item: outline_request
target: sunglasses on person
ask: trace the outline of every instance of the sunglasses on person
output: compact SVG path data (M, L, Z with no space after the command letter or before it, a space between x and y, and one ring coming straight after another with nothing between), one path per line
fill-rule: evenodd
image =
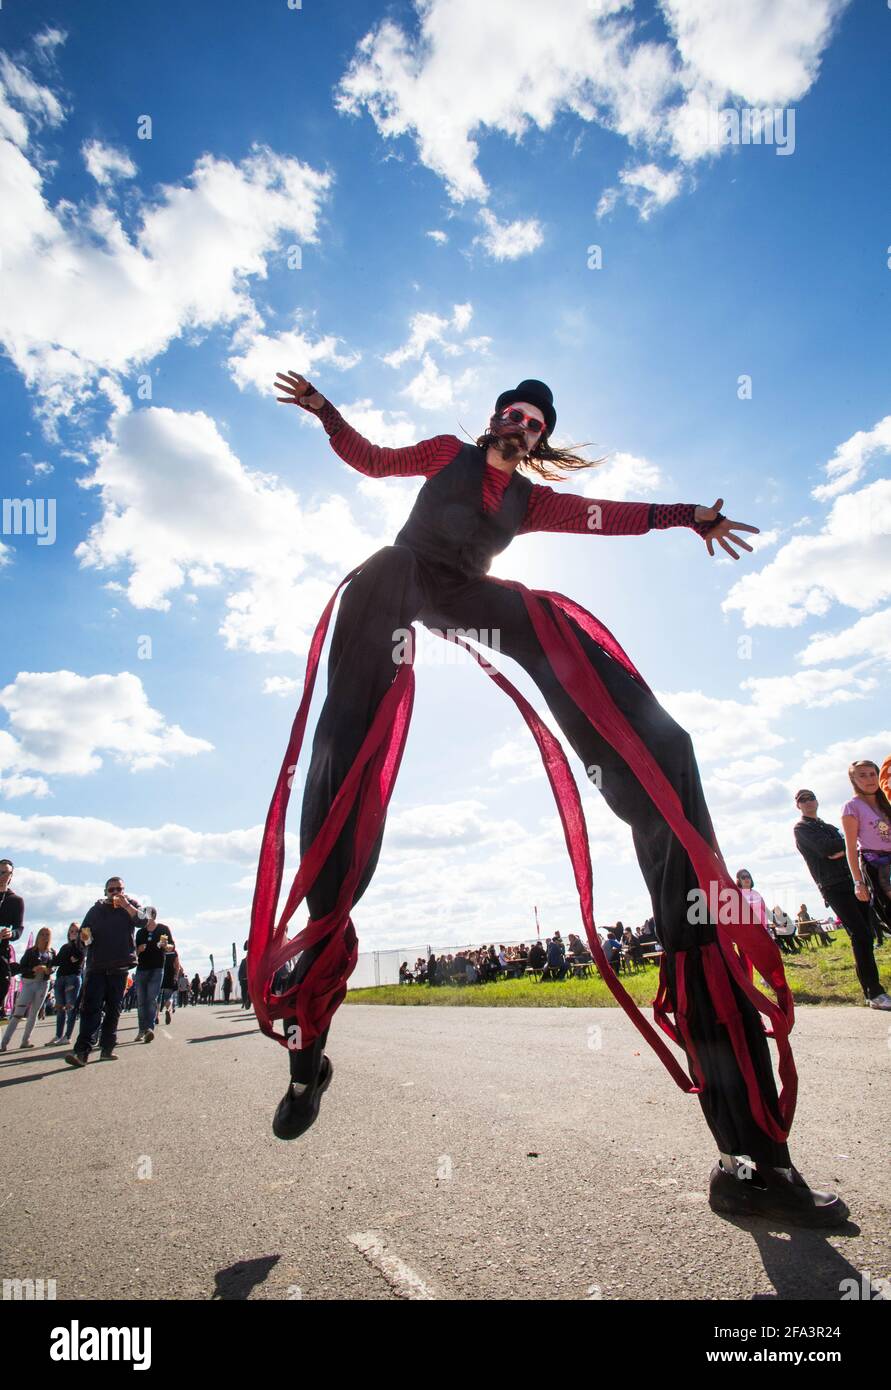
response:
M535 434L541 434L545 428L544 422L525 414L516 407L509 407L500 412L500 418L519 425Z
M807 795L797 798L797 804L801 805L807 803L816 801L816 797L812 795Z

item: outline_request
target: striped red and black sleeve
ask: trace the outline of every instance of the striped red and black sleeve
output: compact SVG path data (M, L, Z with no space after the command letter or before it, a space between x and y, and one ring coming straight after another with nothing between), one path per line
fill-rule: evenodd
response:
M695 518L695 504L666 504L612 501L556 492L550 487L533 484L525 517L519 533L542 531L601 535L642 535L653 529L665 529L677 526L687 526L703 536L715 525L715 521L696 523Z
M375 477L398 476L416 476L431 477L453 458L461 446L461 441L455 436L439 435L410 446L394 448L373 445L345 421L339 411L327 400L318 411L303 407L319 418L336 453L348 464L367 476Z

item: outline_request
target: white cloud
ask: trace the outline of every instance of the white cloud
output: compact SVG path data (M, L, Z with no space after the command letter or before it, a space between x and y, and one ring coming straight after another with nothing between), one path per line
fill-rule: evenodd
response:
M315 380L317 365L330 363L337 371L349 370L362 359L359 352L338 352L337 345L340 340L331 334L312 341L299 326L273 334L264 333L253 318L234 332L232 343L233 351L227 363L233 380L241 390L250 385L274 399L275 381L277 372L294 371L304 376L326 394L319 382ZM312 418L301 407L293 407L300 420Z
M674 83L668 46L648 45L636 54L632 42L633 25L617 17L614 3L597 12L583 0L567 0L547 13L547 24L534 0L492 0L483 8L468 0L428 0L418 7L419 33L416 39L388 18L380 22L363 37L336 93L337 109L355 115L367 109L384 139L410 134L417 143L419 159L445 181L452 200L486 200L489 191L477 167L479 147L473 136L485 130L501 132L518 143L533 124L547 130L560 110L569 108L590 121L602 107L604 122L624 126L630 135L645 127ZM455 100L455 71L461 72L461 100Z
M33 36L33 42L40 52L48 56L52 55L57 47L61 46L67 40L67 33L55 26L50 26Z
M94 203L50 205L44 194L41 169L27 154L29 125L62 120L62 107L51 91L34 83L25 70L0 57L0 191L0 237L4 253L4 292L0 306L0 340L30 389L39 394L38 408L51 435L60 417L76 416L104 374L123 375L150 361L179 336L244 321L262 327L245 285L251 277L266 277L268 261L285 233L303 243L316 241L321 205L331 185L331 176L257 144L240 163L203 154L184 183L164 185L136 211L137 229L132 239L101 193Z
M829 707L862 699L876 687L877 681L849 670L833 668L825 671L802 671L786 676L748 678L740 683L740 689L752 693L749 701L708 696L699 691L680 691L661 693L656 697L679 724L691 734L699 762L732 758L742 750L751 750L760 757L765 750L782 746L788 739L775 728L789 709Z
M67 924L71 921L80 922L88 909L102 894L104 884L97 882L74 884L60 882L48 873L16 865L14 882L15 890L24 897L26 905L26 928L19 950L19 955L29 933L47 925L53 931L53 945L57 950L67 937ZM146 900L127 882L127 891L139 901Z
M389 18L378 21L362 38L336 90L336 109L355 116L367 110L383 139L413 138L420 161L443 181L453 202L486 201L490 190L478 167L481 139L496 132L519 144L533 128L548 131L559 114L567 111L583 122L595 122L625 138L635 150L662 151L692 161L715 151L692 133L691 107L704 101L718 106L734 94L750 101L786 103L802 98L818 75L820 59L847 0L757 0L750 6L729 6L722 0L664 0L663 10L672 32L668 42L653 41L649 22L637 23L624 0L563 0L543 17L538 0L490 0L482 8L473 0L416 0L417 32L412 33ZM625 170L626 192L646 218L677 193L672 170L656 174ZM455 72L460 72L460 99L456 100Z
M330 596L333 581L309 572L310 561L330 568L337 578L385 542L356 522L346 499L334 492L312 506L303 505L298 494L271 477L244 469L211 419L202 412L184 413L154 407L112 417L107 436L94 446L98 465L84 485L100 489L104 515L75 551L82 564L103 570L128 566L127 598L138 608L169 609L170 594L188 585L206 588L237 578L244 586L226 594L227 611L220 630L229 646L265 652L304 652L322 607Z
M151 707L140 679L131 673L85 677L66 670L41 673L23 672L0 691L0 705L8 715L10 732L0 740L0 760L17 771L29 770L54 774L85 775L102 767L102 754L111 754L117 762L133 771L169 764L173 758L193 755L213 748L207 741L187 735L178 725L168 725L161 714Z
M142 826L121 827L96 817L35 815L24 817L0 810L0 842L8 853L30 853L59 860L93 864L155 855L161 858L177 857L189 863L222 861L256 867L263 826L221 832L200 832L175 823L167 823L158 827ZM298 853L297 836L286 832L289 855Z
M338 407L349 424L360 434L380 446L398 448L415 443L419 438L418 430L412 419L403 412L393 412L376 407L370 398L362 398Z
M30 796L41 799L50 794L49 784L43 777L33 777L14 774L10 776L0 776L0 796L7 800L23 796ZM9 745L5 743L0 743L0 757L5 752L9 752Z
M480 244L486 253L495 261L515 260L534 251L543 244L544 238L540 223L535 219L517 220L507 223L500 223L488 208L482 208L479 214L479 219L487 230L473 239L474 244Z
M279 676L265 678L263 689L263 693L283 697L291 696L301 689L302 684L298 679Z
M432 343L437 343L453 355L464 350L464 346L453 341L448 335L452 333L463 334L467 329L472 319L473 309L470 303L454 304L451 319L447 319L438 314L427 312L419 312L411 316L409 338L402 346L382 356L381 360L387 365L396 368L411 360L416 360L425 355L425 349Z
M805 666L819 665L827 661L843 661L849 658L862 664L877 658L891 663L891 606L861 619L837 633L817 633L811 637L806 648L798 653L798 660Z
M26 118L14 109L15 104L24 108L37 128L44 123L54 127L62 122L66 114L60 101L50 89L35 81L25 68L14 63L6 53L0 52L0 132L8 135L19 148L24 149L29 139Z
M842 806L854 795L846 771L852 761L869 758L880 766L891 750L891 726L871 732L842 739L826 748L807 752L801 764L801 776L793 790L803 786L813 790L821 804L818 814L823 818L838 823Z
M654 492L664 485L664 478L659 467L646 459L623 451L615 451L604 464L599 465L585 478L579 490L583 495L599 498L607 498L618 501Z
M824 616L834 602L865 612L891 596L891 565L887 563L888 538L891 533L891 479L879 479L855 492L837 497L819 534L801 535L789 540L759 573L747 575L732 587L722 605L724 611L740 611L747 627L762 624L775 627L798 626L809 616Z
M476 383L476 373L471 367L454 377L443 371L425 351L423 355L420 369L402 391L420 410L440 411L462 400L462 393Z
M447 243L449 238L447 234L441 230L437 229L432 229L424 233L439 245L443 245Z
M619 174L621 189L613 187L605 190L598 204L597 217L605 216L613 210L620 196L637 209L643 221L649 220L653 213L665 206L680 194L683 184L682 178L677 170L665 170L652 163L621 170Z
M101 186L110 186L117 178L128 179L134 177L137 171L136 165L125 151L117 149L98 140L94 139L83 143L81 152L88 172Z
M828 500L847 490L860 480L872 460L877 457L891 453L891 414L878 421L871 431L858 431L838 447L834 455L824 466L829 481L813 489L812 496L821 501Z
M781 6L774 0L749 0L743 5L728 5L725 0L660 0L660 5L672 30L679 54L688 72L704 85L738 96L750 103L790 103L804 96L818 76L821 55L829 40L835 23L846 7L849 0L785 0Z

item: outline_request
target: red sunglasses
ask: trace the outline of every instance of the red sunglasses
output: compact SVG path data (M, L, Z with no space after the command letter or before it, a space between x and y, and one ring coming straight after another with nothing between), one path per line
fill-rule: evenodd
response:
M519 424L533 433L539 434L545 430L544 422L526 415L516 407L508 407L500 412L500 418L515 424Z

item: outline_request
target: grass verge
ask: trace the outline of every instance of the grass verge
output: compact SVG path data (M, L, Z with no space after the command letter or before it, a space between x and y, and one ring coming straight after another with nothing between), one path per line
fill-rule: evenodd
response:
M538 982L524 979L466 986L391 985L349 990L345 1002L415 1007L431 1006L514 1007L619 1007L602 979L596 975L587 979ZM856 977L849 939L844 931L838 931L831 947L804 947L799 955L782 957L795 1002L801 1004L862 1005L863 995ZM638 972L620 977L630 996L640 1005L649 1006L656 992L658 976L657 967L649 964ZM875 949L882 984L891 992L891 943L887 937L882 947Z

